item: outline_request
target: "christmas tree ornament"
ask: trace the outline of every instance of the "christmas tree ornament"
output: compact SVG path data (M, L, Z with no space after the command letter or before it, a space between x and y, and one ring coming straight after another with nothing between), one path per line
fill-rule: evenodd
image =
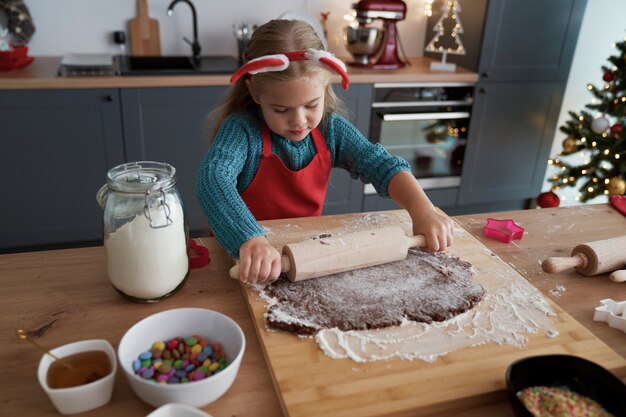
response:
M569 153L575 151L577 148L577 142L574 138L568 137L562 143L563 150L565 153Z
M29 10L22 0L2 0L0 3L0 15L7 16L5 21L12 38L10 43L20 46L26 46L35 32L35 27Z
M620 177L611 177L608 183L606 188L610 195L622 195L626 193L626 180Z
M560 203L560 199L557 194L551 191L547 191L549 192L544 192L540 194L537 198L537 203L539 207L544 208L559 207Z
M609 197L609 199L610 203L620 212L626 216L626 196L621 196L613 195Z
M591 122L591 129L594 133L601 134L605 132L610 127L610 123L608 119L606 117L602 116L595 119Z
M613 80L614 78L613 73L610 71L608 71L604 73L603 78L604 81L609 82Z
M623 126L621 125L623 124L617 123L610 127L610 131L612 135L617 139L623 130Z

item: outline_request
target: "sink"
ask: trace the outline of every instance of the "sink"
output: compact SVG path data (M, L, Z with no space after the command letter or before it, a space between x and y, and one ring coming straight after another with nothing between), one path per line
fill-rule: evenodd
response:
M231 56L202 56L198 61L194 61L191 56L135 56L119 55L115 57L118 69L120 75L182 75L205 74L233 74L239 67L239 63L237 59Z

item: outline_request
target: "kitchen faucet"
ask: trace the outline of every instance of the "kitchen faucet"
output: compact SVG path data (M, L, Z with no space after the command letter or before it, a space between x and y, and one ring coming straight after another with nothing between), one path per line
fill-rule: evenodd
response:
M191 45L193 58L195 61L199 61L201 48L198 39L197 20L197 16L196 11L194 6L190 0L173 0L169 6L167 10L168 17L173 14L173 9L177 3L182 2L187 3L191 9L192 13L193 25L193 42L187 38L183 37L184 41Z

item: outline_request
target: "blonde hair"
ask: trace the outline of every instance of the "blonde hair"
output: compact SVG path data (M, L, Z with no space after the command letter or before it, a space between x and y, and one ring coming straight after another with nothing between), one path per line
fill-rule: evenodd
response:
M308 60L290 62L289 67L283 71L259 73L249 78L244 76L231 86L225 96L223 104L210 113L209 119L215 121L212 138L216 135L222 122L232 113L255 109L256 105L251 96L244 80L249 79L255 91L260 95L270 86L278 82L290 82L296 80L315 77L326 84L325 90L324 113L322 124L326 122L328 115L333 112L345 113L344 105L334 92L330 81L331 73ZM311 25L306 22L298 20L272 20L256 28L243 55L244 63L256 58L266 55L278 54L309 49L324 50L322 42Z

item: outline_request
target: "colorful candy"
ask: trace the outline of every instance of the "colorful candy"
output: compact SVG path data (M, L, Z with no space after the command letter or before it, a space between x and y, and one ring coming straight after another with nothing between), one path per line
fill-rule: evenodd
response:
M229 365L220 343L211 343L196 335L188 337L178 337L165 341L155 341L148 350L139 354L137 359L133 360L132 367L135 374L145 379L164 384L187 383L201 380L219 372Z

